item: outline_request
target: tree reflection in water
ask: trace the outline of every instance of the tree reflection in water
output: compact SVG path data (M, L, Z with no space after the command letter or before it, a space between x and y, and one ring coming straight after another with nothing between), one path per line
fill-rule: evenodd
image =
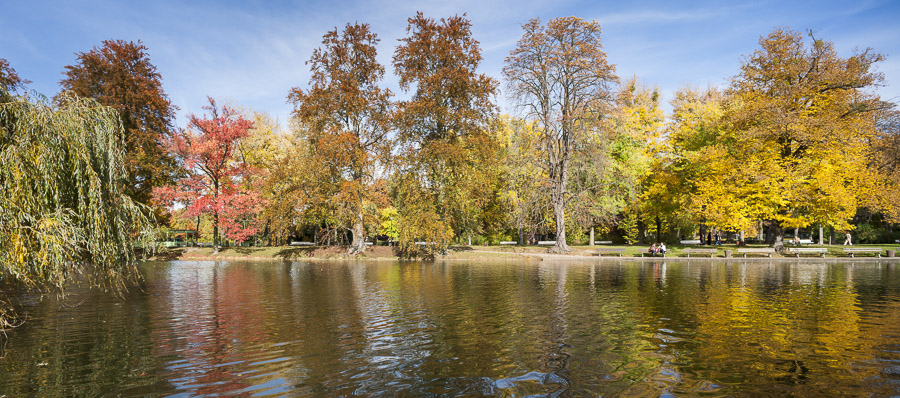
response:
M50 299L29 304L30 322L12 331L0 362L0 392L11 396L32 395L55 396L88 395L218 394L327 395L425 394L608 395L640 396L666 394L769 395L895 395L900 393L900 274L895 263L725 262L696 261L636 262L620 260L607 262L372 263L352 262L244 263L178 262L145 265L147 286L119 300L94 291L75 291L62 303Z

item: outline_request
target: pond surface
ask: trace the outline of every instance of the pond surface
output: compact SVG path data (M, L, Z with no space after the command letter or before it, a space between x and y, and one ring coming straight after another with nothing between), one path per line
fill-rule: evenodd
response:
M28 323L10 332L0 357L0 396L191 396L214 395L261 396L437 396L441 395L562 396L741 396L900 395L900 263L682 262L659 263L620 261L584 263L520 262L405 264L381 261L266 263L178 262L145 264L146 287L119 300L97 291L74 290L62 303L53 298L30 304Z

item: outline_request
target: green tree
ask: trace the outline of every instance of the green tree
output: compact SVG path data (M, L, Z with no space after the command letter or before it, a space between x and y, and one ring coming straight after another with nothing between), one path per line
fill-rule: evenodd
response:
M643 241L643 236L652 221L656 223L658 236L664 215L657 212L642 199L646 178L650 170L664 127L664 115L660 106L658 89L643 86L634 76L623 84L617 93L615 107L609 116L611 133L601 145L595 145L587 162L581 160L575 163L581 163L576 169L597 170L596 164L603 165L598 176L589 180L594 184L585 196L589 200L580 200L580 208L571 209L578 218L585 219L588 225L610 230L613 226L617 216L621 215L628 225L634 226L625 237L631 241ZM576 159L585 157L576 151Z
M0 284L15 284L28 289L55 289L61 291L66 282L77 276L86 276L89 283L119 291L140 277L136 268L135 239L151 244L152 224L148 219L149 209L134 202L125 194L121 123L114 109L102 106L91 100L62 95L55 105L20 96L0 104ZM11 312L7 303L0 301L0 328L7 326Z
M530 236L540 233L545 233L547 229L546 222L548 218L548 208L546 199L547 181L545 169L541 166L542 154L540 149L541 136L534 128L534 122L529 122L523 119L502 115L499 120L502 125L500 142L502 143L502 158L505 165L504 179L506 183L501 195L509 212L509 222L516 232L520 244L526 243L526 233Z

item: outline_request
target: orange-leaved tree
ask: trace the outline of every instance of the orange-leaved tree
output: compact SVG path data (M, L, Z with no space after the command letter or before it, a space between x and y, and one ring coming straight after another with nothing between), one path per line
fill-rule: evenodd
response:
M65 78L60 83L64 91L69 91L81 97L91 98L104 105L114 108L120 116L124 129L125 166L127 175L126 192L139 202L148 204L153 188L171 184L178 175L178 169L175 159L166 151L165 144L175 130L174 123L176 109L163 90L161 76L150 60L146 47L140 41L136 43L119 40L104 40L101 47L95 47L89 52L77 54L78 64L66 66Z
M16 91L17 89L24 88L26 83L27 84L32 82L21 78L17 73L10 65L6 59L0 57L0 92L3 92L7 93Z
M429 242L427 256L433 254L433 249L443 250L453 237L471 231L486 196L495 196L487 175L496 169L483 166L493 160L498 146L496 137L489 132L497 111L493 101L498 84L495 80L476 71L482 59L479 43L472 36L470 21L463 16L444 18L439 21L425 17L421 12L409 20L408 33L396 50L393 63L402 89L413 91L411 99L400 103L396 122L400 161L395 164L398 180L395 186L396 200L402 221L399 233L402 246L420 238Z
M330 178L314 182L330 193L320 197L338 213L336 222L352 230L353 240L349 250L351 254L363 253L366 248L366 225L374 223L378 214L376 204L381 201L380 189L375 188L379 167L390 153L391 142L388 136L390 130L392 113L391 91L379 86L386 69L378 62L376 47L379 40L366 24L348 24L340 33L336 28L323 36L322 47L314 51L310 61L312 76L309 89L294 88L289 97L294 105L294 114L301 126L302 139L308 141L309 152L319 166L326 169Z

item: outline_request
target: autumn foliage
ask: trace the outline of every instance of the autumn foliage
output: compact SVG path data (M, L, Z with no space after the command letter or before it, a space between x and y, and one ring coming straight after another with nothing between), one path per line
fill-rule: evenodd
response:
M237 157L238 141L247 136L253 124L227 105L220 107L209 97L209 106L205 107L209 113L209 117L190 116L189 128L173 136L169 143L169 149L182 163L187 175L177 180L174 185L154 189L155 202L171 208L176 205L184 207L184 216L190 218L211 214L213 222L213 241L217 248L220 241L220 229L226 237L240 243L257 233L259 228L255 217L262 209L263 203L258 192L246 183L256 171Z
M539 19L533 19L523 26L523 35L507 59L503 70L511 91L541 136L541 145L544 150L542 166L546 171L549 200L553 209L556 227L556 244L552 250L559 252L569 252L566 240L566 204L579 196L570 192L570 181L575 152L603 132L604 126L596 122L609 112L612 99L611 89L617 78L614 67L608 63L600 42L601 26L596 22L588 22L576 17L551 19L545 26Z
M189 115L184 131L175 128L175 108L163 90L163 81L142 43L111 39L77 57L65 70L58 105L79 95L110 107L116 114L104 114L105 138L121 146L123 192L139 203L151 199L173 217L156 217L169 228L199 230L204 241L279 245L297 240L348 246L348 254L362 254L373 241L399 243L401 256L438 257L452 245L555 240L554 252L569 252L569 246L599 239L634 244L689 239L715 231L743 240L745 233L782 249L785 231L850 231L867 222L888 232L860 236L874 242L900 238L895 224L900 218L900 144L897 108L875 92L886 81L877 68L885 57L870 48L843 54L814 34L779 28L761 37L727 84L718 88L683 87L666 100L655 86L637 77L619 80L615 65L603 49L600 23L573 17L526 21L502 68L504 91L497 79L484 73L482 47L466 15L433 18L420 12L408 19L406 32L393 47L389 67L378 60L384 45L368 23L353 23L327 31L306 64L310 80L289 90L290 120L281 121L261 111L221 105L210 99L204 116ZM0 58L0 102L29 102L22 77ZM515 105L508 116L499 114L498 95L507 95ZM400 93L389 91L389 72L396 78ZM6 131L0 145L15 138ZM47 114L60 112L42 104Z
M127 177L126 192L139 202L149 203L153 188L172 183L179 173L175 160L166 149L165 144L175 130L174 123L177 108L173 105L163 89L161 76L150 60L147 47L140 43L118 40L104 40L101 45L87 52L77 54L77 64L65 67L65 78L60 83L63 90L85 98L91 98L116 110L124 127L125 170Z
M471 22L462 15L436 20L419 13L408 21L407 34L395 51L393 64L403 90L411 92L411 98L398 104L396 121L399 160L395 165L396 180L394 191L401 218L400 239L409 250L417 249L413 242L419 240L427 242L426 252L441 251L455 238L474 229L481 208L471 200L492 196L488 163L492 162L498 145L488 130L497 110L493 101L498 85L497 80L476 71L482 59L479 43L472 37Z
M309 165L327 173L330 178L313 182L319 187L306 187L307 191L326 191L327 195L316 196L318 205L333 209L339 226L351 231L353 235L350 253L357 254L365 251L367 231L376 221L376 205L385 201L377 174L379 168L385 164L390 154L391 142L388 136L391 127L393 106L390 91L378 86L384 75L384 68L376 59L377 37L366 24L347 25L340 34L336 29L323 36L323 47L316 50L309 62L313 74L309 89L294 88L289 97L295 107L294 112L302 127L301 139L308 144L309 151L304 154L309 158Z

